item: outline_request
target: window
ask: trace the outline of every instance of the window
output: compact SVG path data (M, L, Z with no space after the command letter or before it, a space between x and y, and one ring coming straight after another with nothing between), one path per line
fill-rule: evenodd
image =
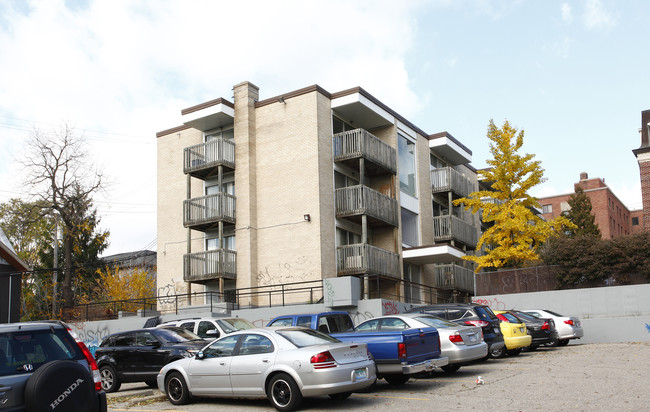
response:
M311 326L311 316L299 316L297 320L297 326L301 326L310 328Z
M361 234L351 232L338 227L336 229L336 245L337 247L356 244L361 244Z
M193 322L187 322L180 324L179 327L193 332L194 331L194 327L195 323Z
M632 225L634 226L638 226L639 224L639 218L637 217L632 217Z
M343 188L358 185L359 183L358 179L349 176L338 171L336 171L335 174L335 189Z
M552 208L552 204L545 204L547 205L542 205L542 212L543 214L547 214L552 213L553 209Z
M249 355L258 354L269 353L273 352L273 345L271 341L266 337L261 335L253 334L245 335L242 341L241 347L238 353L240 355Z
M419 266L404 262L403 266L404 278L404 297L406 302L416 303L420 301L420 288L416 284L421 283L420 266ZM413 282L413 284L408 282Z
M356 330L361 331L376 331L378 327L379 321L379 319L373 319L375 320L370 320L361 324L357 326Z
M231 125L228 129L222 129L205 133L205 141L208 142L221 138L226 139L234 139L234 129Z
M292 318L282 318L276 320L268 326L292 326Z
M208 321L200 321L197 331L197 335L203 338L218 338L220 334L218 330L212 322ZM216 331L216 334L210 335L209 336L207 332L210 330L212 330Z
M341 119L335 116L333 116L332 123L333 130L333 134L335 134L355 129L353 126Z
M203 351L205 358L210 358L232 356L235 347L240 336L237 335L224 338L215 342L205 349Z
M432 170L446 167L446 164L440 159L434 155L430 153L430 169Z
M401 219L402 241L404 245L413 247L419 245L418 226L418 215L407 210L402 208L401 211Z
M384 318L381 323L380 330L387 331L392 331L408 329L408 325L400 319L396 318Z
M401 191L414 197L417 197L416 180L415 146L415 143L399 134L398 135L399 167L400 189Z

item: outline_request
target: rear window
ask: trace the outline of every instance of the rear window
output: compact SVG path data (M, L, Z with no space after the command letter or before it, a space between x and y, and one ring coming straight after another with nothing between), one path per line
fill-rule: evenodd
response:
M545 309L547 310L543 310L546 312L554 316L559 317L563 317L563 315L561 315L558 313Z
M474 308L478 316L481 320L490 321L497 320L496 316L490 308L486 306L479 306Z
M199 336L190 331L186 330L182 328L174 327L160 328L158 333L156 334L166 342L175 343L198 340L202 340Z
M417 317L415 319L429 326L437 328L443 328L452 327L457 328L460 326L457 324L437 317L431 316L423 316Z
M299 348L330 343L336 342L340 342L339 340L321 332L315 330L302 328L300 329L288 329L277 331L278 335L282 336L294 345Z
M65 330L61 329L48 330L8 332L0 335L0 377L24 371L22 365L31 364L35 369L48 362L56 360L64 360L85 359L77 344Z
M330 333L344 332L351 331L355 328L350 317L348 314L330 314L325 317L327 324ZM319 327L323 322L323 316L319 320Z
M505 312L506 313L502 313L501 315L506 318L508 322L513 323L522 323L520 319L519 319L511 313Z

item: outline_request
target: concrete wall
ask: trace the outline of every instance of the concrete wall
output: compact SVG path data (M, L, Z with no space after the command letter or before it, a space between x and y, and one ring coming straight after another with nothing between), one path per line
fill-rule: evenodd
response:
M632 342L650 342L650 284L643 285L619 286L596 288L499 295L481 296L473 297L474 302L485 304L496 310L511 309L548 309L566 316L576 316L580 318L585 334L579 343Z

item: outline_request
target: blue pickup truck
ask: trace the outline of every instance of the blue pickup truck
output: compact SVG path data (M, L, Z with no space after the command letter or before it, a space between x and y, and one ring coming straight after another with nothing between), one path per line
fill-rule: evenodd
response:
M378 378L383 378L392 385L399 385L408 381L411 376L426 372L430 372L437 368L447 365L449 358L441 357L440 342L438 331L434 328L427 328L401 329L393 331L385 331L362 332L354 330L352 318L347 312L339 311L308 314L285 315L277 317L271 320L267 326L303 326L326 333L344 342L366 343L376 365Z

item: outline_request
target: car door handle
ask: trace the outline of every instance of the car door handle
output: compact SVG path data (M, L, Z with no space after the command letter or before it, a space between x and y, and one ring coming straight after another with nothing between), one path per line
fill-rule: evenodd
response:
M0 387L0 392L4 392L12 390L12 387L11 387L4 386Z
M224 362L220 362L221 367L222 366L225 366L227 364Z
M263 359L262 362L267 363L269 362L269 359Z

